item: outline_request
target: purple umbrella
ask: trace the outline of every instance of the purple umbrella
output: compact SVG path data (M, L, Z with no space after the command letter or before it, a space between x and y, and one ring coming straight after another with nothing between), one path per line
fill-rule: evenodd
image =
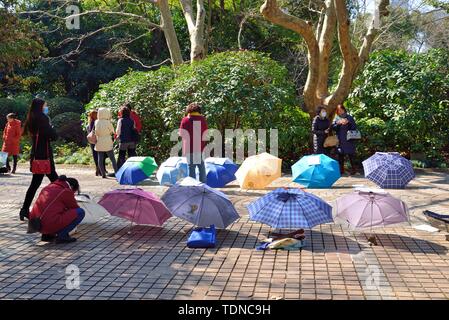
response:
M339 198L336 203L337 211L337 217L349 223L354 228L370 228L380 226L385 226L409 221L408 208L404 202L396 198L392 197L389 193L378 191L356 191Z
M147 192L139 188L133 189L118 189L106 193L98 203L104 207L111 215L117 216L128 220L135 224L154 225L161 226L166 220L172 216L170 212L161 200L154 194L150 192Z

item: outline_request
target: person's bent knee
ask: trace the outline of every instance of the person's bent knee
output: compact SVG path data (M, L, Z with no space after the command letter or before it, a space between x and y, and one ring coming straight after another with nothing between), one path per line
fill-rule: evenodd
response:
M81 208L78 208L77 210L77 214L80 220L83 220L85 216L85 210Z

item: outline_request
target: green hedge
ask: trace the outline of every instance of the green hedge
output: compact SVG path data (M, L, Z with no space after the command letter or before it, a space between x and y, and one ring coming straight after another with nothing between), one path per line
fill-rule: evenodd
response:
M131 72L124 76L102 86L93 99L86 107L87 111L103 107L110 108L115 117L120 106L126 101L130 102L142 119L144 130L139 153L153 155L160 161L167 158L174 143L169 140L171 131L178 128L186 106L193 101L201 103L210 128L215 128L221 131L225 129L266 129L275 128L279 130L279 155L286 160L286 165L290 164L308 150L310 134L310 120L307 114L300 110L296 98L294 84L289 80L287 69L264 54L251 51L240 51L236 52L225 52L211 55L202 61L173 68L163 67L156 71L144 72Z
M359 153L366 157L376 151L396 151L408 154L417 153L423 154L430 165L436 166L444 162L449 162L449 132L448 128L449 120L449 50L434 49L421 54L398 51L382 51L372 54L368 63L361 74L354 83L354 89L346 104L357 121L364 138L358 145Z

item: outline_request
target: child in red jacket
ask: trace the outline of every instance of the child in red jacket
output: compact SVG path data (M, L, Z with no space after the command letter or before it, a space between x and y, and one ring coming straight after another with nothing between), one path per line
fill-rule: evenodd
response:
M79 191L79 184L77 180L73 178L68 178L65 176L60 176L56 181L43 188L30 213L30 220L36 218L40 218L41 224L42 241L49 242L55 241L57 243L68 243L76 241L76 238L69 237L69 233L83 220L85 214L84 210L79 207L75 198L75 193Z
M21 121L17 119L17 115L13 113L7 114L7 123L3 132L3 142L2 151L8 153L8 159L7 157L6 167L13 175L16 171L18 159L18 155L20 151L20 139L22 134L21 125ZM12 156L13 160L13 165L12 172L9 162L9 156Z

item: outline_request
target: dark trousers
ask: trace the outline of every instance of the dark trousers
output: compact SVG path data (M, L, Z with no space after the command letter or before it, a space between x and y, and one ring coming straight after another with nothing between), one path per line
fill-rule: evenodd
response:
M95 164L96 168L99 169L98 162L98 154L96 150L95 149L95 144L90 144L91 149ZM105 160L106 162L107 155L106 155L103 160L103 165L105 168Z
M189 176L195 179L196 179L196 167L198 167L199 171L199 181L205 183L207 179L205 165L204 163L202 154L187 154L186 157L188 162L189 170Z
M22 209L28 212L35 195L42 182L45 175L41 174L33 174L32 177L31 183L26 193L25 199L23 204ZM51 173L46 175L48 179L52 182L56 181L58 179L58 175L54 169Z
M351 172L352 174L356 172L355 161L354 155L352 154L346 154L338 153L338 160L340 167L340 171L342 175L345 171L344 164L346 156L348 156L350 162L351 168Z
M17 167L18 157L17 155L14 155L12 156L13 160L13 166L12 171L15 171ZM9 171L11 168L9 162L9 157L7 157L6 163L6 167Z
M82 208L78 208L77 211L77 218L76 218L67 226L58 232L57 233L57 238L62 239L64 239L69 238L69 234L72 230L76 228L77 224L78 226L84 218L85 216L85 212Z
M136 154L136 149L134 148L129 148L125 150L119 150L117 165L117 167L119 170L124 163L125 163L126 159L126 154L128 154L128 158L133 157L134 157L138 154Z
M98 159L99 167L100 172L103 177L106 176L105 160L105 156L107 155L111 161L115 173L117 172L117 168L116 161L114 155L113 150L111 150L107 152L101 152L97 151L98 155Z

